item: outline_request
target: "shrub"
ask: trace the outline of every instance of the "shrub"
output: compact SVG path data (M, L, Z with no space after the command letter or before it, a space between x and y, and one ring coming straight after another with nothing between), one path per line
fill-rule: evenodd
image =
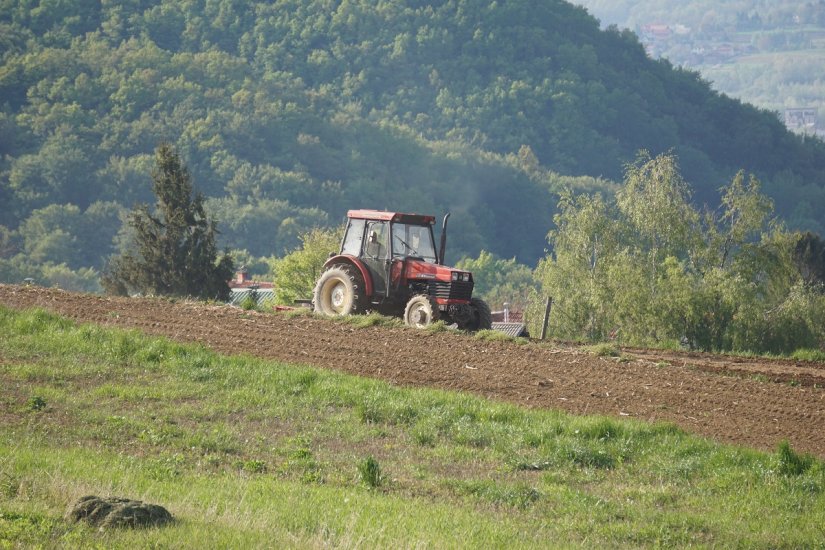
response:
M514 341L516 339L503 332L491 329L484 329L476 332L474 336L477 339L484 341Z
M323 270L323 266L331 253L340 249L340 243L342 228L314 229L299 236L301 247L292 251L282 258L275 260L272 265L274 276L276 303L286 305L293 304L296 299L304 299L312 297L315 284Z
M361 479L369 488L377 488L382 484L383 478L380 466L376 459L372 456L370 456L358 463L358 471Z
M614 345L609 343L600 343L586 348L589 352L596 356L601 357L619 357L621 354L620 350Z
M779 444L777 452L778 466L779 471L782 475L789 476L798 476L806 472L813 464L814 460L812 456L808 454L800 455L792 449L788 441L784 441Z
M449 328L443 320L438 320L426 327L426 331L430 333L436 333L445 331Z
M257 309L257 301L250 295L243 299L240 305L241 309L248 311Z
M258 473L265 473L267 469L266 463L260 460L254 459L249 459L240 463L240 469L246 472L255 474Z
M40 411L46 408L47 404L44 398L38 395L35 395L30 397L27 401L26 406L28 410L33 411Z

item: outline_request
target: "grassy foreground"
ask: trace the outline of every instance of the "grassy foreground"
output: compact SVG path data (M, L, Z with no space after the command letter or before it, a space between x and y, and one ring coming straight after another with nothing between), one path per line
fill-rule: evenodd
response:
M672 426L527 410L462 394L393 387L387 384L306 367L263 361L248 357L221 357L203 348L129 332L82 325L36 310L20 314L0 307L0 547L184 547L526 547L669 546L818 547L825 541L825 470L822 463L783 447L770 454L720 445L684 433ZM86 494L132 498L166 506L178 522L165 528L101 531L63 519L70 504Z

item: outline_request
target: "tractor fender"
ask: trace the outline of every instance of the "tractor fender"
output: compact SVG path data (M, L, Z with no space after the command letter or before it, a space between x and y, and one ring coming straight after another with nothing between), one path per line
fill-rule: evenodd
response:
M365 285L364 292L365 296L369 297L373 295L373 283L370 275L367 269L359 259L353 256L342 254L344 255L336 255L331 257L324 263L323 268L326 269L337 264L346 264L351 265L358 269L361 275Z

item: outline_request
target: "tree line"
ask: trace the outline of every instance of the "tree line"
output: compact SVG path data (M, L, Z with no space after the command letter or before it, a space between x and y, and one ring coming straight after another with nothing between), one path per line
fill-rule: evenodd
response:
M624 182L613 200L598 195L564 195L555 218L556 228L548 235L553 252L540 262L534 274L544 294L553 296L556 304L553 332L557 337L601 341L610 339L640 345L688 346L692 349L784 353L806 348L818 350L825 344L825 256L819 236L790 232L774 215L772 201L762 193L758 179L740 172L721 190L722 201L718 209L698 209L691 203L689 186L683 181L675 156L668 154L655 157L643 154L626 171Z
M772 201L762 193L758 179L740 172L721 190L722 204L716 209L697 210L690 201L690 191L672 154L655 156L642 151L635 162L627 166L624 181L614 195L563 192L553 230L547 236L552 250L533 269L482 250L477 258L463 258L457 265L474 273L474 293L499 308L507 301L514 310L526 311L534 331L541 317L537 310L544 295L553 297L555 305L550 335L557 338L596 342L611 340L624 344L677 347L704 350L787 354L807 352L821 355L825 342L825 241L815 234L791 232L774 217ZM205 215L203 195L196 190L188 170L172 147L164 143L157 149L152 177L155 206L139 205L127 216L131 235L125 252L109 260L101 281L108 293L186 296L226 300L235 259L216 248L217 222ZM330 252L338 252L342 228L316 229L300 235L301 247L264 264L267 278L275 281L277 303L287 304L310 295Z

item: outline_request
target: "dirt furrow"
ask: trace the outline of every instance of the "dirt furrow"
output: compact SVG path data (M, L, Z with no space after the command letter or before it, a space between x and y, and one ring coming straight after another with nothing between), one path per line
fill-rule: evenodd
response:
M602 414L625 418L673 422L684 429L729 443L771 450L785 438L797 449L825 457L825 365L695 353L661 352L653 350L625 350L633 359L625 362L593 356L571 345L517 345L505 342L485 342L448 331L434 334L410 329L377 327L362 329L322 319L245 312L236 308L162 299L102 297L34 287L0 285L0 304L17 309L41 307L79 321L135 329L187 342L198 342L223 353L239 353L339 370L344 372L383 379L403 386L426 386L470 392L532 407L554 408L577 414Z

